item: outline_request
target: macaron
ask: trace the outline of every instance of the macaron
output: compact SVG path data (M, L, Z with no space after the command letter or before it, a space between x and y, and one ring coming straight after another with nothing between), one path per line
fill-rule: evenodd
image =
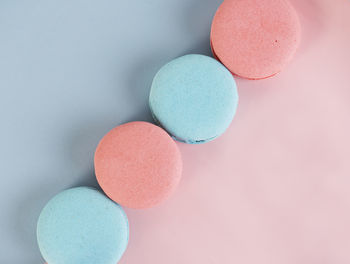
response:
M223 65L213 58L204 55L190 54L175 59L164 66L160 69L154 78L151 89L149 100L149 104L154 118L158 124L166 130L175 139L182 142L192 144L198 144L208 142L222 135L229 126L232 121L235 114L238 103L238 94L236 84L232 75Z
M175 190L180 180L182 172L182 161L180 152L176 144L168 134L162 128L147 122L131 122L119 126L113 129L103 137L96 150L94 159L96 176L99 184L108 197L117 203L129 208L140 209L152 207L160 203L169 197Z
M100 192L92 188L86 187L78 187L61 192L49 201L40 214L37 226L37 239L41 253L46 262L52 264L75 264L79 263L90 264L102 263L107 264L116 264L120 259L126 249L128 242L129 232L128 219L123 209Z
M270 77L281 71L293 57L299 44L301 31L298 17L296 11L287 0L225 0L218 9L213 19L211 31L211 43L213 54L234 74L247 79L262 79Z

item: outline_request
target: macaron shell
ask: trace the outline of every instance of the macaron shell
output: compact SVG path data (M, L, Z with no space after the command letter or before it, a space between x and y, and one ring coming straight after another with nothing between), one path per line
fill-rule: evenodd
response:
M111 199L124 206L137 209L148 208L156 205L168 198L175 190L180 180L182 171L182 161L180 152L176 144L168 134L161 128L155 125L145 122L132 122L117 127L110 131L101 141L96 149L95 158L95 171L98 182L103 190Z
M238 103L238 96L236 84L232 75L223 65L216 60L207 56L195 54L190 54L174 59L160 69L153 80L149 101L151 110L156 121L176 139L182 142L193 144L204 143L212 140L224 133L232 121L235 114Z
M127 217L123 209L100 192L92 188L86 187L80 187L64 191L57 195L49 201L42 211L39 218L37 226L37 237L40 250L44 258L47 263L54 264L75 264L79 263L90 264L102 263L109 264L115 264L119 261L127 246L129 234L129 229Z
M213 20L211 32L211 40L213 53L232 73L244 78L253 79L262 79L272 76L281 71L292 58L300 41L300 32L301 32L299 20L295 10L287 0L225 0L219 8L216 13Z
M277 74L279 73L277 73L273 74L273 75L262 78L246 78L233 73L232 74L242 78L253 80L265 79L275 76ZM219 61L221 62L215 53L214 49L213 51L212 43L210 43L211 47L211 51L214 58Z

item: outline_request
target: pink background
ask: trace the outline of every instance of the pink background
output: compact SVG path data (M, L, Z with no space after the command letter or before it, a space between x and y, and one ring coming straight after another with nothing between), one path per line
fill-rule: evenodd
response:
M281 74L267 80L255 81L237 79L240 95L240 103L238 113L232 125L225 135L210 143L196 146L179 144L184 159L184 172L182 181L175 195L162 205L152 209L139 211L127 210L130 221L131 234L129 247L121 263L126 264L232 263L247 264L329 264L350 263L350 139L350 84L350 0L292 0L300 17L303 31L302 42L294 60Z

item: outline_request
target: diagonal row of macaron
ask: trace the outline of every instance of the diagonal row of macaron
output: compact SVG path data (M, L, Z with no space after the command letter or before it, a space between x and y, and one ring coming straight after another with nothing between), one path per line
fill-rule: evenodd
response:
M152 207L162 202L174 192L181 178L182 170L182 160L178 145L174 140L190 144L199 144L211 141L223 134L233 120L238 104L238 93L233 74L250 79L260 79L269 77L280 71L292 57L299 42L300 27L295 11L286 0L225 0L218 10L213 21L211 33L211 43L213 54L217 60L207 56L195 54L188 55L175 59L161 68L154 78L150 92L149 103L152 114L157 125L146 122L132 122L121 125L113 129L102 138L96 150L94 159L95 173L99 184L104 193L88 187L80 187L66 190L52 198L41 212L37 227L37 235L40 251L48 264L114 264L118 262L126 249L129 236L128 219L121 206L136 209L142 209Z

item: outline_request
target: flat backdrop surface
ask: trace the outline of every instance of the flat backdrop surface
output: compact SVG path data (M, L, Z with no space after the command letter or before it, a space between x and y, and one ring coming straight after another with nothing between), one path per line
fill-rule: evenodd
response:
M129 246L121 264L181 264L186 263L217 264L341 264L350 263L350 68L350 0L291 0L301 19L303 31L302 43L293 62L280 74L270 79L259 81L238 80L240 103L236 118L227 133L219 139L207 144L194 146L179 144L184 160L184 175L178 190L170 200L158 207L142 211L126 210L130 220L131 235ZM210 22L221 0L145 0L141 1L91 0L1 0L0 5L0 161L1 170L0 193L0 264L43 264L36 243L35 230L37 217L44 204L55 194L69 187L84 185L96 186L93 171L93 152L100 138L113 127L124 122L138 120L151 120L147 104L150 86L153 76L162 65L175 57L189 53L210 54L209 40Z

